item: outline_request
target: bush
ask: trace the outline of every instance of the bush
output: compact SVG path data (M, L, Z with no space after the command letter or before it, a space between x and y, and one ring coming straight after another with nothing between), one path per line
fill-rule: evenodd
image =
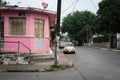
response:
M70 68L71 68L75 65L53 65L51 66L47 69L45 69L46 72L55 71L64 70Z
M96 43L108 42L109 41L109 37L107 36L103 37L99 37L93 38L93 42Z

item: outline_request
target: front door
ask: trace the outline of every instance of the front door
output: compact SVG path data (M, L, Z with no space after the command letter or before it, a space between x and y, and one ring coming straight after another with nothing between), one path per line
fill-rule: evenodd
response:
M3 48L4 44L3 45L4 37L4 18L2 17L0 17L0 48Z
M44 21L41 19L35 19L35 23L34 34L35 38L34 39L34 49L39 50L44 49Z

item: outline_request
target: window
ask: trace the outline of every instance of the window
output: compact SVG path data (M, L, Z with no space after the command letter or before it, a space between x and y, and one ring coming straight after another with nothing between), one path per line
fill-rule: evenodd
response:
M44 38L44 20L40 19L35 19L35 30L34 34L36 38Z
M25 35L26 33L26 19L24 18L10 18L9 21L9 35Z

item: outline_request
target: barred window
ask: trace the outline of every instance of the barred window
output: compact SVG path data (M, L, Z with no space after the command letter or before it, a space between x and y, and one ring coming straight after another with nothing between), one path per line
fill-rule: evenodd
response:
M9 18L9 35L25 35L26 33L26 19L24 18L16 18L13 17Z
M34 34L36 38L44 38L44 20L40 19L35 19L35 30Z

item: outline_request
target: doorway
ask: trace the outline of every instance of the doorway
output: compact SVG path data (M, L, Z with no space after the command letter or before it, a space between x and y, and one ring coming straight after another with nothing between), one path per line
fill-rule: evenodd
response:
M34 49L39 50L44 49L44 20L40 19L35 19L35 23L34 34L35 38L34 36Z

